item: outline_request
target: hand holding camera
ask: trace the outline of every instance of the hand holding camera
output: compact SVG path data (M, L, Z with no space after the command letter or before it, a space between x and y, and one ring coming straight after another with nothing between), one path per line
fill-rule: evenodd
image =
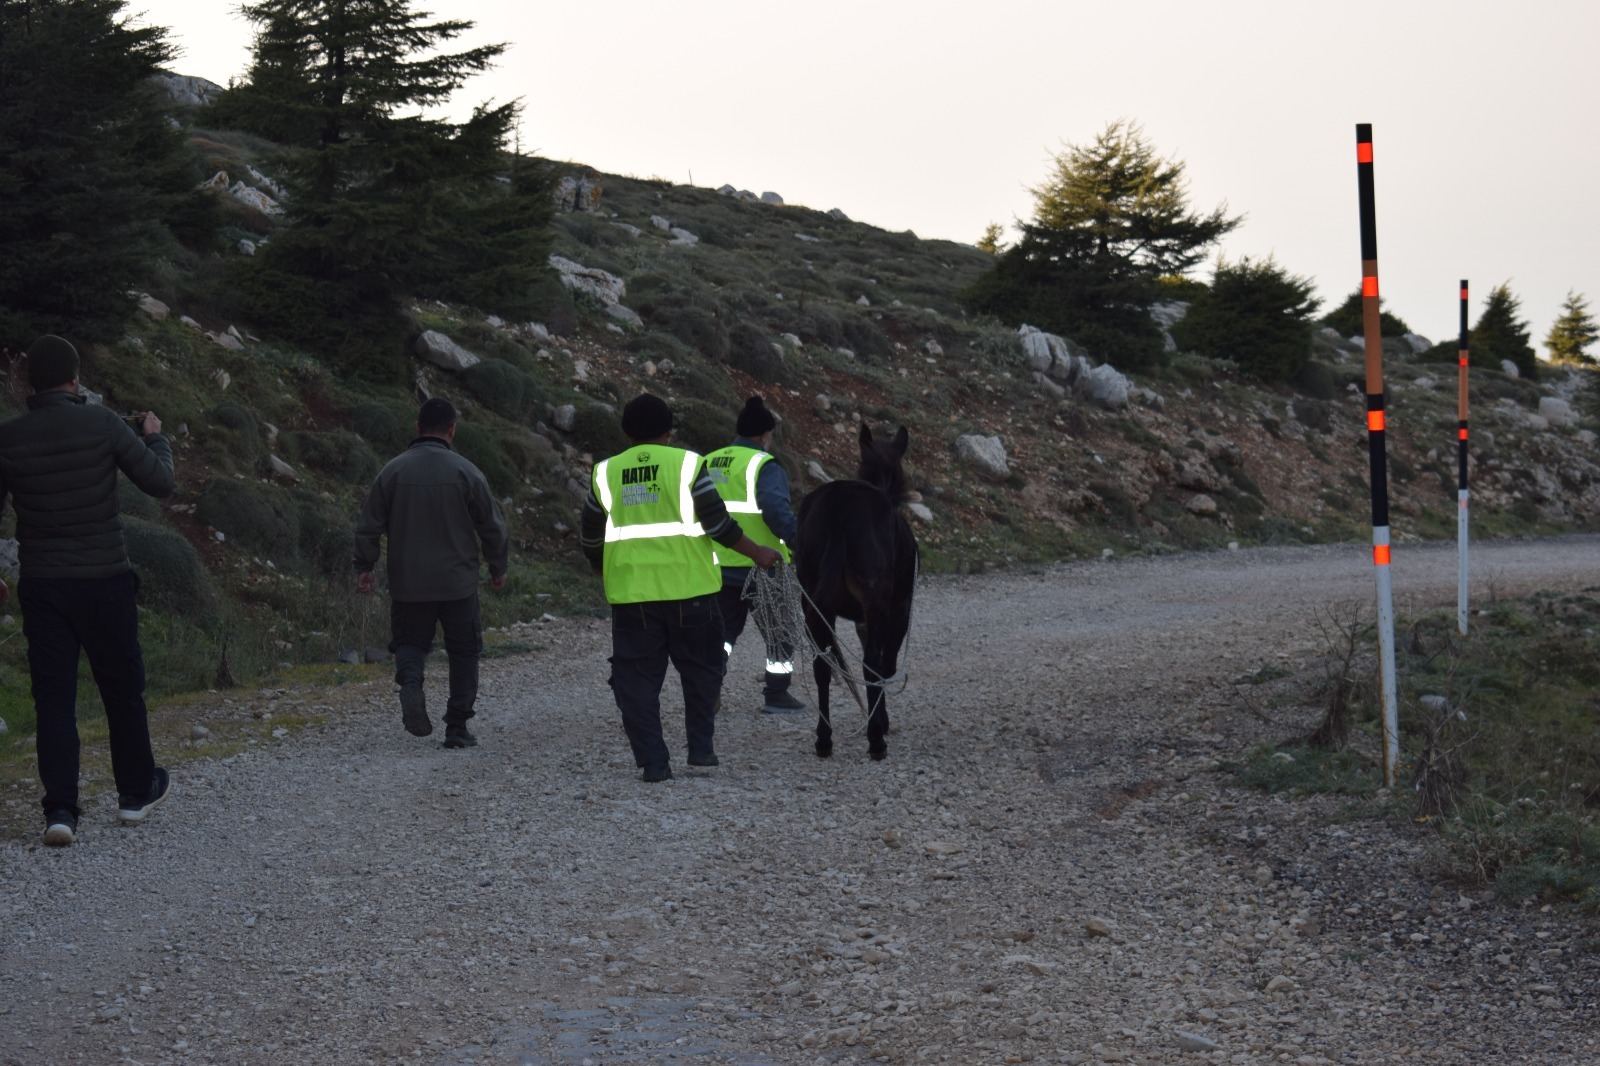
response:
M152 412L140 412L121 415L122 418L138 436L142 437L161 432L161 420Z

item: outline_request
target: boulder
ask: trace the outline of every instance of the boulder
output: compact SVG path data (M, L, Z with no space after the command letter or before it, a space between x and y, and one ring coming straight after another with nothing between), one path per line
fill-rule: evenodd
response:
M570 289L593 296L605 305L619 303L625 294L626 288L622 279L603 270L588 267L552 253L548 258L549 265L556 270L563 284Z
M1200 517L1214 516L1217 512L1218 508L1214 498L1204 494L1197 494L1189 499L1184 505L1186 510L1190 513Z
M565 175L556 182L552 195L558 208L567 211L593 212L599 208L602 192L602 186L597 174L590 173L582 175Z
M559 431L571 433L575 427L576 419L576 405L567 404L556 408L552 417L552 422Z
M1074 385L1077 390L1088 399L1107 409L1119 409L1128 405L1130 394L1130 383L1126 377L1109 365L1103 364L1079 373Z
M1412 354L1420 354L1433 346L1432 342L1424 336L1412 333L1405 333L1402 338L1411 350Z
M998 436L963 435L957 438L955 445L958 458L984 480L997 483L1006 481L1011 474L1002 442Z
M257 247L256 243L247 239L241 239L236 242L236 249L239 254L249 257L253 257L257 251Z
M1069 340L1056 335L1044 332L1030 325L1023 325L1017 330L1029 370L1046 375L1061 383L1068 384L1073 382L1081 372L1089 368L1088 357Z
M776 205L782 205L784 202L783 198L777 193L772 191L764 191L759 198L762 203Z
M209 338L218 345L227 349L236 351L243 350L244 345L238 337L229 333L222 333L218 334L208 334Z
M652 215L649 221L653 227L664 232L670 231L672 227L670 220L660 215Z
M138 301L138 309L153 319L158 321L166 319L170 312L169 306L147 294L142 294Z
M1541 397L1539 404L1538 413L1546 419L1551 425L1560 426L1570 426L1577 422L1577 416L1570 403L1566 400L1553 397Z
M463 348L444 334L433 330L428 330L421 334L413 344L415 354L420 358L440 368L455 371L460 371L476 365L481 361L479 357Z
M672 238L669 244L682 247L692 246L699 243L699 237L691 231L678 227L673 227L668 230Z
M631 236L635 238L639 238L643 232L639 227L623 222L613 222L612 225L626 232Z
M238 181L228 188L228 193L235 199L267 215L281 215L285 213L274 199L263 192Z
M864 294L859 296L855 302L857 305L864 306L871 306L871 302L867 296Z
M802 347L803 343L800 337L792 333L784 333L780 335L780 340L791 347L797 349Z
M607 314L618 321L634 328L642 328L644 324L642 318L637 312L619 303L607 305L605 309Z
M925 504L918 502L905 503L905 509L921 524L931 524L933 520L933 513Z
M1509 359L1503 359L1501 362L1501 367L1504 374L1511 378L1520 378L1520 372L1516 363Z
M0 542L0 574L14 574L18 572L19 564L19 542L14 538L2 538Z
M1195 458L1181 461L1173 475L1173 480L1179 487L1201 492L1221 492L1227 488L1228 482L1211 464Z
M833 220L839 222L849 222L850 220L846 214L841 209L833 208L827 212L828 217Z
M275 455L269 455L268 459L270 467L274 476L290 482L298 482L300 477L294 467Z
M1185 317L1190 307L1189 302L1179 301L1153 304L1149 309L1150 316L1163 331L1168 330L1174 325Z
M733 185L725 184L716 189L717 194L727 196L734 195L737 191Z
M156 84L172 103L180 107L198 107L211 104L222 91L223 87L200 77L159 72L151 77L150 81Z

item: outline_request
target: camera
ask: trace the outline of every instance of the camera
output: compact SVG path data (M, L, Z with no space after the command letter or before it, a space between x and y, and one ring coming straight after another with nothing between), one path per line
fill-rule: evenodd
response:
M137 436L144 437L144 429L145 413L141 412L139 413L129 413L120 415L121 419L130 427Z

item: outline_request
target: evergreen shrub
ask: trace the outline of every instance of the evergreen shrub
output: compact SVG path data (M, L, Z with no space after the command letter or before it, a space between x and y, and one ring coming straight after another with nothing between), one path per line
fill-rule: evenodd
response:
M291 568L298 558L300 532L298 509L288 494L275 486L255 481L219 477L201 494L195 514L198 521L223 533L230 541L265 557L281 568Z
M542 418L546 402L544 390L534 378L508 362L490 357L461 372L461 380L467 391L487 408L508 419L526 423Z
M215 592L203 563L193 546L178 532L153 521L124 515L124 538L130 562L140 579L140 600L146 604L191 616L207 614L216 607Z

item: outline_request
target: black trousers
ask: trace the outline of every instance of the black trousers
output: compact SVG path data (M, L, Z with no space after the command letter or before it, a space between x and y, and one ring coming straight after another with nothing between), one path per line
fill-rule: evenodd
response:
M478 690L479 660L482 649L482 629L478 594L452 601L391 602L392 640L388 649L396 656L395 682L402 686L423 684L426 658L431 651L436 630L441 628L449 665L449 694L444 720L447 725L461 725L474 716L474 707Z
M723 625L714 594L689 599L613 605L613 648L610 683L637 766L648 770L669 765L671 755L663 737L660 714L660 695L669 662L678 672L683 690L688 751L693 757L714 754L715 704L720 693L723 662Z
M65 808L78 816L79 745L76 708L80 651L86 654L106 712L113 772L119 796L143 797L149 794L155 773L144 694L146 674L137 632L137 576L131 572L104 579L47 579L24 577L18 588L38 726L36 742L45 813Z
M718 605L723 615L725 631L724 642L729 650L736 644L746 625L749 615L749 604L742 597L744 579L742 575L736 584L724 584L718 595ZM767 670L764 676L764 697L770 697L788 691L792 680L793 646L786 642L776 646L762 633L763 639L766 643L766 658L769 663L780 662L790 665L790 672ZM765 571L760 571L756 580L770 580Z

